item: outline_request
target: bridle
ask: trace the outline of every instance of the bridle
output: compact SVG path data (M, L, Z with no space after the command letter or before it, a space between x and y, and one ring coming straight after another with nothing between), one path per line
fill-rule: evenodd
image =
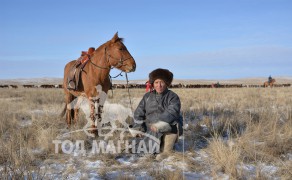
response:
M92 62L91 57L89 59L90 63L94 66L101 69L108 69L110 70L114 68L119 68L123 66L124 61L126 61L132 58L133 58L130 54L130 57L123 59L123 56L119 59L111 56L111 55L107 53L107 47L105 47L105 52L104 54L105 60L109 66L110 67L103 67L96 64ZM131 98L129 90L129 83L127 74L125 71L126 79L127 87L128 91L129 99L132 112L133 112L132 104L131 99ZM113 67L110 63L110 58L117 60L118 60L118 64L114 66ZM122 72L123 72L122 70L119 74L113 77L109 74L110 81L112 84L112 78L117 78L118 76L122 76ZM112 97L113 95L113 89L112 91ZM101 58L100 59L101 61Z
M110 69L117 68L117 69L123 66L124 65L123 63L128 60L132 58L133 58L130 54L130 57L123 59L123 56L119 59L112 56L107 52L107 47L105 47L104 54L105 60L109 66L110 67L103 67L96 64L92 62L91 58L91 56L89 60L92 65L98 68L103 69ZM110 64L110 58L117 60L118 60L118 61L117 65L114 65L114 66Z

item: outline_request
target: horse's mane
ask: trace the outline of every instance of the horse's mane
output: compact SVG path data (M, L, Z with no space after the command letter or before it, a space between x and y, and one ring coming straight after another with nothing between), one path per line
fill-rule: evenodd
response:
M101 45L97 48L96 49L95 51L97 51L101 49L101 48L105 48L103 47L105 46L111 42L111 40L110 40L105 43ZM117 42L118 41L123 43L124 42L124 38L119 38L115 41Z

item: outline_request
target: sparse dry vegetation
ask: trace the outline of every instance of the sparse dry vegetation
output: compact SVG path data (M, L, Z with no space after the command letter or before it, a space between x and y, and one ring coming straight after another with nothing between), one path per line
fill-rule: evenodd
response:
M278 177L282 179L292 179L292 173L292 88L242 88L238 89L172 89L181 97L182 107L182 112L185 122L188 126L184 134L184 158L188 168L184 169L172 163L174 170L162 167L158 168L151 166L156 160L146 157L144 162L133 162L138 166L132 167L127 167L119 163L115 159L118 155L95 156L98 160L103 161L106 166L95 170L103 177L107 177L107 173L114 170L122 172L118 179L133 179L132 174L146 169L148 175L154 178L163 179L182 179L184 171L197 172L204 171L206 176L220 178L224 173L231 179L242 179L251 177L247 179L264 179L272 177ZM46 172L39 168L50 159L58 160L61 154L55 154L55 148L52 142L58 135L66 132L65 119L58 117L64 105L63 100L63 91L59 89L20 89L0 89L0 138L0 179L6 179L11 178L16 179L25 177L29 178L34 177L42 178ZM108 102L120 104L126 107L130 108L127 90L120 89L114 91L113 97L108 97ZM137 106L145 91L141 89L130 89L133 109ZM67 139L86 139L86 135L81 132L72 134ZM86 122L81 112L80 120L73 130L82 128ZM173 161L178 161L182 156L182 152L175 152ZM276 168L275 172L265 170L270 166ZM247 166L255 171L247 171ZM69 171L75 172L77 168L73 168Z

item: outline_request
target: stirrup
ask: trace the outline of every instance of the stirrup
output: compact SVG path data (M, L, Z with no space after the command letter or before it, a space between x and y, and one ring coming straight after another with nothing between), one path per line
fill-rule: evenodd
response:
M76 89L71 87L67 87L68 90L76 90Z
M67 89L70 90L76 90L76 86L74 81L72 80L71 79L68 83ZM75 84L74 85L74 87L72 87L71 83Z

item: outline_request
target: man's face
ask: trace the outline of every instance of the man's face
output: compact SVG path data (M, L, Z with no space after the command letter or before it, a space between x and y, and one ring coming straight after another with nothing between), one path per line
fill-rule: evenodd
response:
M154 88L158 94L162 93L167 87L166 83L161 79L156 79L153 84Z

